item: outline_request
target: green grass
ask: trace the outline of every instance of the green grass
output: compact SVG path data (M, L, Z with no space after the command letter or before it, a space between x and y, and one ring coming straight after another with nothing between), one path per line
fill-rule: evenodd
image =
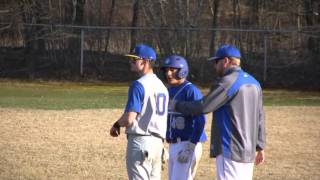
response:
M128 84L112 84L108 83L99 85L86 83L54 82L22 82L0 81L0 107L24 108L43 109L51 109L55 110L68 109L88 109L111 108L124 108L127 97ZM264 90L264 105L269 106L320 106L320 92L286 91L288 90Z
M114 84L96 85L76 83L37 83L5 82L0 82L0 107L28 108L41 109L88 109L111 108L123 108L126 101L128 85L120 84Z
M264 93L264 105L269 106L320 106L320 92L316 91L298 91L278 90L264 90L263 95Z

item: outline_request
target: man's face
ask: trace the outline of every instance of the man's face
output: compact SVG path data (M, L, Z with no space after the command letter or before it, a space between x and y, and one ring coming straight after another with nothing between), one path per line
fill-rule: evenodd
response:
M165 74L167 81L171 86L175 86L181 84L185 81L185 78L179 79L176 75L179 70L180 69L170 67L166 67L168 68L165 68Z
M213 63L214 68L218 76L221 76L219 77L223 76L223 74L225 67L225 58L221 58L221 59L214 60Z
M131 58L129 62L130 64L130 69L133 73L134 72L138 73L142 71L144 67L144 63L145 63L143 59L135 58Z

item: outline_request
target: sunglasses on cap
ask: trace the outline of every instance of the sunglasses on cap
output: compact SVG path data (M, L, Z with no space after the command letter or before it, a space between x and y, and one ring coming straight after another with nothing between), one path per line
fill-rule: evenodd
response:
M134 61L135 62L139 60L144 60L141 58L132 57L131 59L130 57L130 61Z

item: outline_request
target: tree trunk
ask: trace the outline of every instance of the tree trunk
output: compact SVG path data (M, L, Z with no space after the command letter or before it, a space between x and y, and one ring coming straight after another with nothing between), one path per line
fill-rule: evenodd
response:
M139 4L140 0L133 0L133 9L132 22L131 26L133 27L137 27L138 23L139 13ZM132 28L131 33L130 50L131 51L133 50L136 44L136 38L137 32L134 28L133 30Z
M79 69L80 63L81 45L81 29L73 29L72 33L73 33L74 36L69 39L69 41L68 56L67 54L68 59L66 60L67 64L71 67L72 72L70 73L74 74L78 74L75 72L80 72L80 67ZM83 24L83 20L85 0L72 0L72 20L71 24L81 25Z
M112 25L113 13L115 9L115 2L117 1L113 0L111 2L111 6L109 15L108 16L107 25L110 26ZM107 30L106 36L105 39L105 50L106 54L108 52L109 42L111 30Z
M319 17L319 12L318 12L316 12L320 10L320 3L319 3L314 0L305 0L304 2L304 6L306 15L305 18L307 27L309 28L320 24L319 20L320 18L316 17L316 13L318 13L318 15ZM317 37L309 36L311 37L308 37L307 49L312 50L310 51L316 55L319 55L320 48L319 47L320 45L319 38L320 40L319 36ZM316 33L318 34L316 35L320 35L320 33ZM315 19L318 18L318 20ZM317 5L318 7L315 6Z
M24 36L25 48L25 58L28 69L29 68L28 72L30 76L30 78L33 78L36 72L36 61L38 58L33 56L37 56L39 57L44 54L45 50L45 42L42 36L43 36L44 32L44 27L34 26L30 25L32 26L25 26L24 33L23 31ZM34 0L36 1L19 1L20 5L20 10L22 13L23 22L26 23L33 24L37 24L46 23L41 19L46 19L48 10L45 9L49 6L48 5L46 6L47 1L43 2L39 0Z
M240 4L239 0L233 0L233 27L239 29L241 28L241 17ZM234 42L234 44L236 44L240 46L241 48L241 32L234 32L236 33L235 37L237 37L233 40Z
M212 23L211 27L214 28L216 28L218 23L217 22L219 10L220 0L212 0L210 4L212 17ZM214 29L211 33L211 37L209 49L209 56L212 56L212 52L213 54L215 50L215 42L216 36L216 32Z

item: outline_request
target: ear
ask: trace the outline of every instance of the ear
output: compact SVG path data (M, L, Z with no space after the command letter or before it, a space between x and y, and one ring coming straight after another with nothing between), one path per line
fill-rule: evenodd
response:
M143 60L141 61L140 61L139 65L147 64L146 63L146 62L147 61Z
M144 65L144 68L148 68L146 69L150 68L150 62L146 60L142 61L140 65Z
M223 66L226 67L229 65L230 61L231 60L227 57L226 56L223 60Z

